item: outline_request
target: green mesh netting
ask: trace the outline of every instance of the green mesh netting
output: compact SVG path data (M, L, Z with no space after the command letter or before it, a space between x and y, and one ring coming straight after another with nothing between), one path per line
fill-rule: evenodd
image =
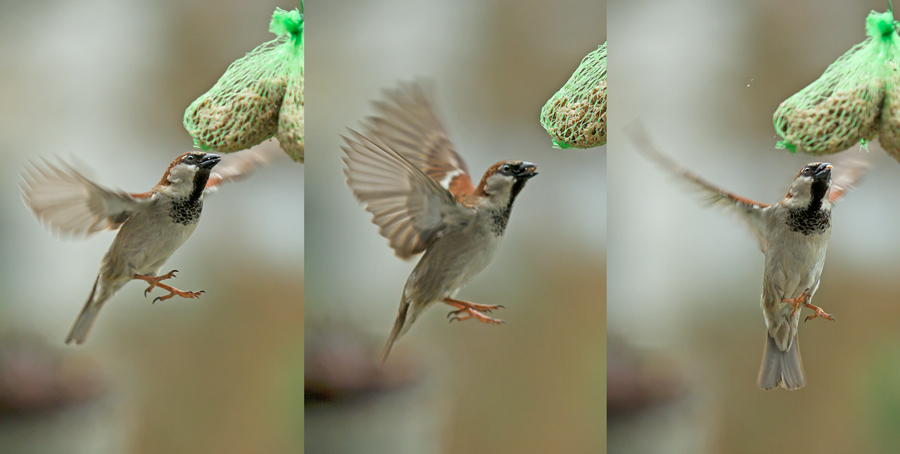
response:
M559 91L554 94L541 110L541 124L551 136L554 148L589 148L604 145L606 141L607 117L606 109L607 93L606 68L607 44L605 43L596 50L587 55L570 78Z
M288 85L279 115L276 136L283 150L297 162L304 162L304 85L303 70L301 65L299 79Z
M890 62L888 65L888 75L885 84L885 89L883 105L881 112L881 117L878 130L878 140L884 150L891 156L900 161L900 70L897 62Z
M831 154L845 150L858 142L865 143L882 134L882 146L886 141L900 144L900 127L881 126L883 99L887 108L897 110L896 104L900 101L895 94L885 95L885 91L895 92L899 89L894 81L897 66L900 61L900 38L895 31L896 23L890 10L884 13L871 12L866 21L867 40L852 48L828 67L819 79L781 103L774 115L774 123L777 133L784 139L776 144L777 148L786 148L792 152L800 151L815 155Z
M206 150L232 152L249 148L277 135L283 149L295 160L303 162L303 76L304 56L303 33L303 14L297 9L289 11L276 8L270 24L270 31L279 37L259 46L243 57L232 63L212 88L193 102L185 111L184 126L194 139L196 147Z

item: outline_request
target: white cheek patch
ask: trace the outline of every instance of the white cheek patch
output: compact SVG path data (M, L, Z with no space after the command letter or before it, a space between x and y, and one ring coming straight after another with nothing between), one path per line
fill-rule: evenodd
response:
M496 198L498 197L504 201L508 198L513 183L513 179L499 174L494 174L486 180L487 191L492 197Z
M813 181L812 177L797 177L792 185L791 192L792 197L788 201L787 205L793 207L803 207L809 204L811 196L811 192Z
M170 184L166 191L173 196L186 196L190 194L193 189L193 181L197 171L197 167L181 164L175 166L170 170L168 180Z

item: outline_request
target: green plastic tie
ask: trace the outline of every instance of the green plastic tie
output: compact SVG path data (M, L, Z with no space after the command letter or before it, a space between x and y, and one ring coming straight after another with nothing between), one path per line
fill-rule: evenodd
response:
M786 149L792 154L796 154L797 150L797 146L786 141L778 141L776 144L776 149Z
M873 38L889 38L894 32L894 20L893 13L889 11L883 13L879 13L875 11L871 11L868 16L866 22L866 29L867 35Z
M280 8L276 8L271 21L269 31L279 36L291 35L292 39L302 39L303 25L303 16L298 9L287 11Z
M869 151L868 148L868 143L871 141L863 138L861 138L859 143L861 149L867 152Z
M571 146L564 142L557 141L556 139L552 139L553 144L556 148L561 149L565 149L572 148Z

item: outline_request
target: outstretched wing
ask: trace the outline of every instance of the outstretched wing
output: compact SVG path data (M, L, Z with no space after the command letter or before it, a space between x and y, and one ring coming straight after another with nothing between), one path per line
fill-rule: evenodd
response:
M763 209L769 205L741 197L712 184L671 159L658 150L651 142L646 132L640 124L635 121L626 127L625 131L640 152L667 171L679 177L702 195L710 205L718 206L737 214L742 221L746 224L756 239L762 251L766 251L765 224L763 217Z
M41 222L60 234L66 236L87 236L105 229L115 230L127 220L130 215L154 197L150 193L140 194L130 194L120 190L109 189L94 183L68 164L61 162L58 166L44 160L42 164L33 164L23 172L22 196L23 202Z
M450 191L444 188L378 138L369 138L351 130L352 138L343 137L345 144L342 149L346 155L343 159L347 184L358 201L366 205L366 210L373 214L372 222L380 227L379 233L388 239L397 256L404 259L421 252L447 229L467 223L475 215L472 210L461 205Z
M225 154L222 159L212 170L208 181L205 188L206 191L214 190L222 184L240 180L246 177L258 168L267 165L284 154L271 140L249 149L233 153Z
M829 200L831 203L835 203L843 199L849 191L859 185L871 166L870 155L865 151L848 151L838 156L833 165L832 182Z
M363 135L380 141L434 180L442 187L451 191L458 200L474 192L474 186L466 164L460 155L456 152L436 114L422 86L416 83L401 83L399 88L385 91L387 100L373 103L379 115L367 118L368 124L364 125Z

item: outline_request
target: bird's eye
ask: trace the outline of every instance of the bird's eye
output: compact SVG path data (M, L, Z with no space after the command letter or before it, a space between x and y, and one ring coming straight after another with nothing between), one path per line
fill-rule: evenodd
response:
M510 166L508 165L503 165L501 168L501 172L509 172L510 170Z

